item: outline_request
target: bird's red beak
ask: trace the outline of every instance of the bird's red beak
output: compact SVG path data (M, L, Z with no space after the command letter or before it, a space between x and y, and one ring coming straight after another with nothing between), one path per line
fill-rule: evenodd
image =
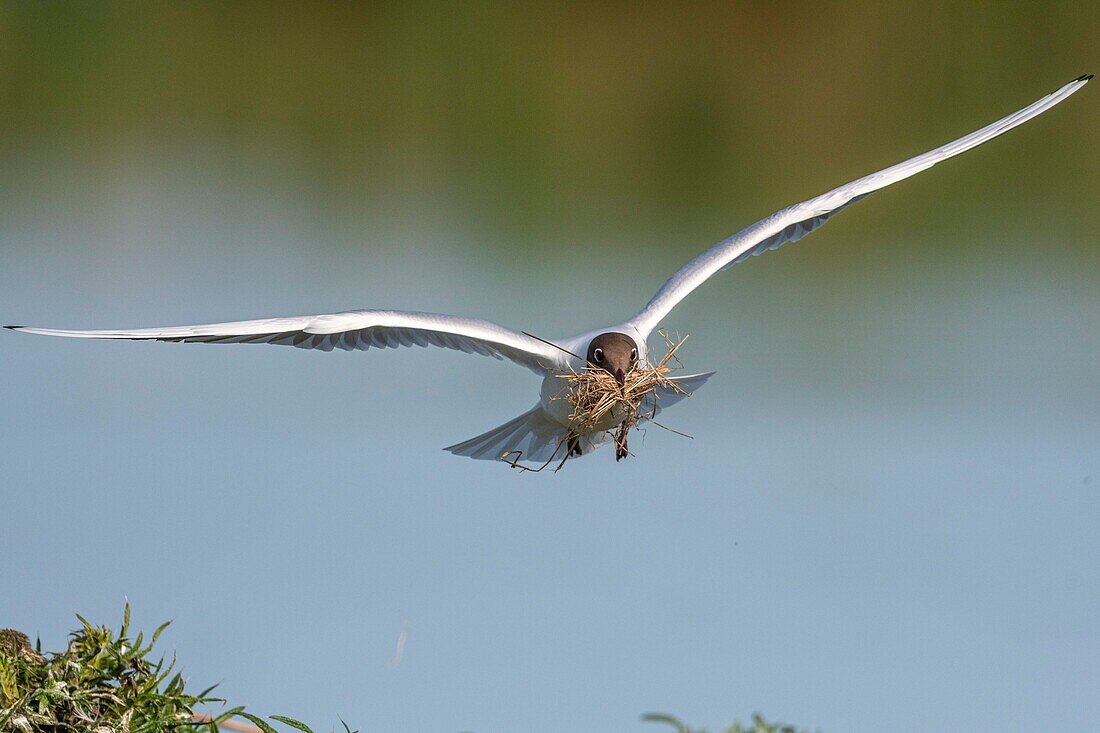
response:
M625 376L623 370L620 368L615 371L614 376L619 386L623 388L624 384Z

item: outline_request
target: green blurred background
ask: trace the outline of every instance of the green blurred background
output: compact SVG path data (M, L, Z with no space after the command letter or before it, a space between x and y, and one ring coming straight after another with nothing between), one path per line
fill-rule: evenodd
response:
M962 133L1092 68L1100 10L1082 3L997 4L936 2L911 6L887 3L809 4L458 3L311 3L3 4L0 85L6 166L45 151L96 171L113 161L180 155L224 145L253 169L301 190L325 216L338 220L363 215L444 216L421 206L444 202L463 225L494 234L486 240L510 255L548 241L583 252L605 239L630 240L683 257L752 218ZM906 190L860 215L848 233L879 232L900 210L929 221L930 233L948 235L977 205L994 206L998 213L1040 208L1078 244L1096 226L1081 206L1099 187L1094 114L1061 112L1013 142L1013 150L962 163L948 182ZM839 243L832 254L847 256L857 245Z
M437 450L513 417L534 401L535 381L509 366L437 350L330 355L283 349L66 342L0 333L0 621L60 647L74 611L111 620L127 595L143 628L174 617L172 637L197 687L219 680L230 700L326 726L338 714L367 730L631 730L650 708L713 726L758 710L824 731L967 729L1091 731L1100 715L1100 538L1100 212L1099 81L1004 137L871 197L808 238L718 276L676 309L666 325L688 334L687 368L719 370L703 395L666 414L692 441L652 429L622 465L600 452L556 476L524 476ZM969 132L1100 66L1098 3L321 4L0 2L0 322L63 327L141 327L377 307L459 312L554 338L630 317L688 257L770 212ZM394 641L408 628L402 660Z

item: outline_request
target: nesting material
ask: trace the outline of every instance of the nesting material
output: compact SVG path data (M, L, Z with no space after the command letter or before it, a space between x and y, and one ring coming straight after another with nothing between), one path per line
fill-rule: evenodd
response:
M673 371L670 362L678 369L681 365L675 354L687 337L674 342L662 332L666 345L666 353L655 366L648 362L635 366L624 378L624 384L620 387L614 376L602 369L594 368L579 372L571 372L561 376L568 384L561 397L571 403L570 428L575 433L582 434L603 429L609 424L619 423L614 436L617 448L625 454L628 431L641 420L653 418L656 410L656 400L645 401L659 387L686 394L669 375Z

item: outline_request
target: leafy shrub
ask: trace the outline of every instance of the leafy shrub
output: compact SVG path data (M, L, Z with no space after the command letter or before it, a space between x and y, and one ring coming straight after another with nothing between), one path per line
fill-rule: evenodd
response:
M122 625L117 634L107 627L97 627L78 615L82 628L72 633L65 651L44 656L39 645L32 646L27 636L15 630L0 630L0 733L158 733L165 730L183 733L218 733L219 726L240 731L277 733L272 724L236 706L215 716L196 714L195 706L226 702L211 695L213 686L195 694L187 692L181 674L174 672L175 658L152 661L153 647L169 623L160 625L146 641L142 632L130 640L130 607L126 604ZM755 714L750 727L736 723L722 733L805 733L792 726L768 722ZM692 729L673 716L657 713L644 714L641 720L669 725L678 733L708 733L703 729ZM282 716L271 716L267 719L304 733L314 733L305 723ZM344 733L355 733L344 723ZM233 718L247 718L249 725Z
M152 660L153 647L169 623L160 625L146 641L142 633L130 639L130 609L127 603L122 625L117 634L107 627L97 627L78 615L83 628L72 633L65 651L44 656L39 646L32 647L27 636L15 630L0 630L0 730L4 733L156 733L167 731L217 733L218 727L236 716L247 718L263 733L274 733L270 724L237 706L205 721L195 718L195 706L225 701L211 696L212 687L195 694L187 692L181 674L174 672L175 658ZM299 721L274 715L270 719L303 732L312 733L311 729ZM252 729L237 722L234 729Z

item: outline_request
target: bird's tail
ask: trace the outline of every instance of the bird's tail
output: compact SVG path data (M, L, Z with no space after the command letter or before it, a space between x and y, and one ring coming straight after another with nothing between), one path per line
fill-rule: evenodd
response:
M498 460L536 464L549 464L564 458L568 450L568 432L566 428L549 417L539 404L530 410L495 428L468 440L445 448L450 453L480 460ZM679 389L658 388L656 395L649 398L656 401L644 403L641 412L653 416L691 394L705 383L714 372L675 378ZM601 431L578 436L577 446L583 456L612 440L610 431Z
M564 458L567 451L567 429L547 416L540 404L530 410L495 428L468 440L444 449L452 453L480 460L501 460L543 464ZM606 440L606 433L597 433L579 438L582 453L589 452Z

